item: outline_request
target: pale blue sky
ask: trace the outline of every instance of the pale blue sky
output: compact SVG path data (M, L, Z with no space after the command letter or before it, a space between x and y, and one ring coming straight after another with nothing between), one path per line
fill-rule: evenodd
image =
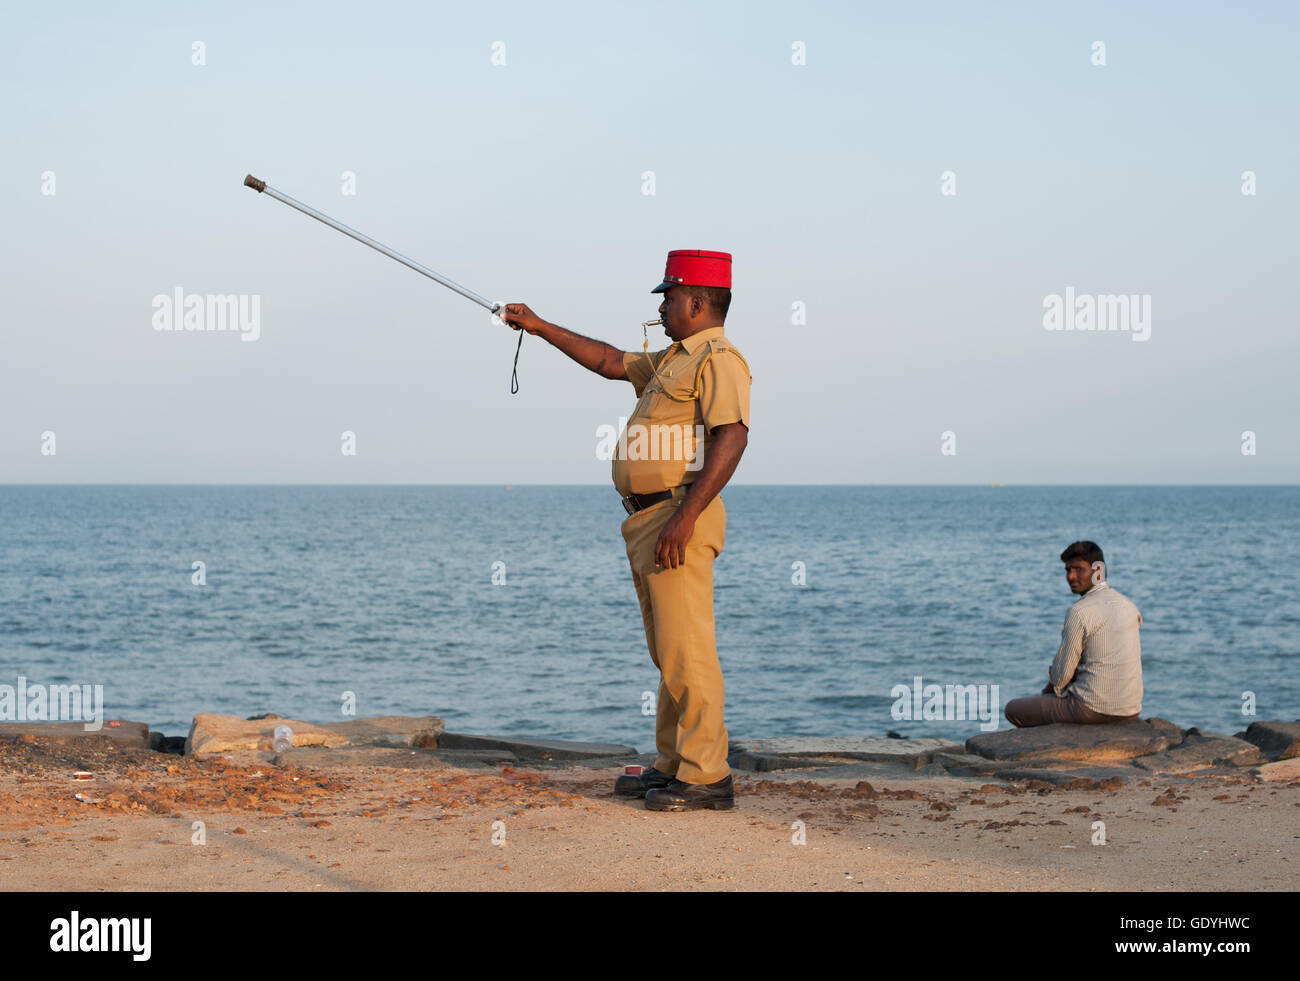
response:
M508 394L515 336L464 299L240 184L247 171L494 299L525 301L544 317L627 349L639 349L669 248L707 248L735 254L734 300L726 328L754 373L750 442L738 483L1251 483L1300 481L1300 341L1296 340L1297 8L1293 3L1007 5L806 3L521 4L93 4L14 7L0 41L3 127L0 270L7 319L0 337L0 482L607 483L595 431L631 410L632 388L591 375L534 337L524 339L518 396ZM1045 332L1043 297L1066 291L1152 295L1152 337ZM174 291L261 295L261 337L153 331L151 299ZM940 195L941 172L957 173L957 196ZM357 433L357 456L340 454L342 431ZM1257 433L1257 456L1240 454L1242 431ZM1257 173L1258 195L1240 194L1244 170ZM957 455L940 455L943 431L957 433ZM357 196L341 194L342 171L357 173ZM40 454L44 431L57 433L57 456ZM793 302L807 303L807 324L791 325ZM793 42L806 43L807 65L791 65ZM1106 42L1106 66L1089 63L1096 40ZM206 65L191 64L192 42L206 44ZM656 173L656 195L640 193L645 170ZM41 194L43 172L55 172L57 194ZM495 41L505 42L506 65L491 64Z

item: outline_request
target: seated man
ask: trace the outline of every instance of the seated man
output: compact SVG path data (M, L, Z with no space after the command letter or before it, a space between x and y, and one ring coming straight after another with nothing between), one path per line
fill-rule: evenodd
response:
M1041 695L1010 700L1005 709L1006 719L1019 728L1054 723L1092 724L1122 722L1139 717L1143 692L1139 637L1141 614L1132 602L1106 583L1103 551L1092 541L1073 542L1061 555L1070 589L1080 596L1066 616L1061 645L1049 669L1049 682Z

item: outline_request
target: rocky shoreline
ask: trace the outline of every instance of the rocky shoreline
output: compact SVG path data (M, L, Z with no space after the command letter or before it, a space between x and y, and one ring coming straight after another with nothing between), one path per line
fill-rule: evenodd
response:
M1110 725L1056 725L978 733L963 744L942 739L886 737L809 737L732 740L728 761L734 771L841 780L867 771L876 776L953 777L1105 790L1156 776L1189 778L1247 774L1266 781L1300 779L1300 721L1259 720L1233 735L1181 728L1165 719L1154 718ZM277 758L344 764L360 751L401 748L418 757L469 768L527 764L603 767L653 763L654 757L627 745L447 732L441 717L383 716L320 724L268 714L246 718L206 713L196 715L187 738L167 737L136 721L110 720L99 731L86 731L80 723L40 722L0 723L0 740L49 742L68 748L144 750L201 758L248 752L273 754ZM276 732L288 728L290 748L275 749Z

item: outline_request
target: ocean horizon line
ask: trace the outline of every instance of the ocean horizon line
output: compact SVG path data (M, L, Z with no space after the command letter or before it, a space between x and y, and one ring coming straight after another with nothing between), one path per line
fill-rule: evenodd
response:
M436 483L420 482L366 482L362 483L310 482L208 481L140 482L71 481L57 482L0 482L0 488L19 487L320 487L347 488L371 487L486 488L607 488L614 492L610 483L547 483L514 481ZM1135 488L1183 488L1194 489L1217 488L1300 488L1300 483L1267 482L1213 483L1104 483L1082 482L1026 483L1000 481L969 483L891 483L885 482L863 483L750 483L729 481L726 488L917 488L967 488L1000 489L1074 488L1083 487L1118 489Z

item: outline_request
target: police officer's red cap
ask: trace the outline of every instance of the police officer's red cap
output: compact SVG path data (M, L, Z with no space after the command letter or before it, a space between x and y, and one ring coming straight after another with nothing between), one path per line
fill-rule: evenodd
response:
M669 251L663 283L653 289L651 293L661 293L674 286L687 285L731 288L732 257L730 253L690 249Z

